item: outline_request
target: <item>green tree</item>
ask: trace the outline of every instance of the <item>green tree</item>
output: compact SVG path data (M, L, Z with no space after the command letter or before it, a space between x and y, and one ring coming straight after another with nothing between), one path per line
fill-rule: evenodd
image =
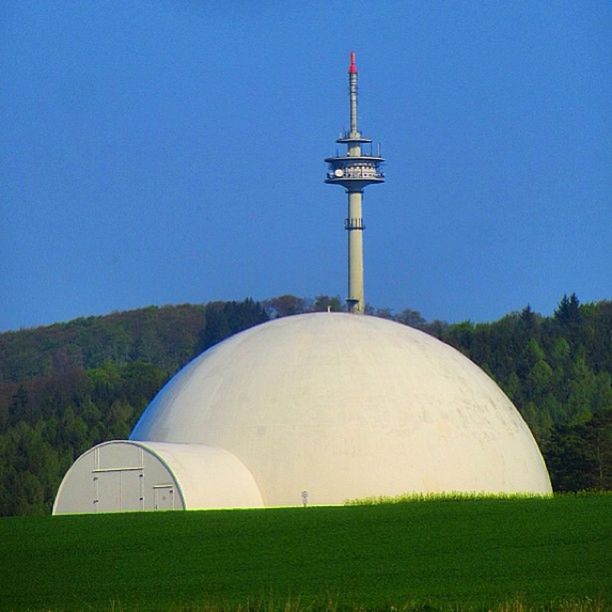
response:
M269 318L278 318L300 314L306 312L307 305L305 299L294 296L294 295L287 294L264 301L264 308Z
M426 320L422 317L421 313L415 310L407 308L398 313L395 317L396 321L405 325L419 329L423 329L426 325Z
M17 423L21 420L30 420L32 415L29 393L23 385L20 385L17 391L12 398L9 408L8 415L8 420L11 425Z
M202 332L199 350L205 350L233 334L269 320L268 316L260 303L249 298L241 302L214 302L207 305L205 313L205 326Z
M543 448L555 491L575 491L593 489L612 489L612 410L604 410L587 421L573 424L558 425L554 428L548 441Z
M555 318L562 326L566 326L568 327L577 325L580 321L581 318L580 313L580 303L575 293L572 293L570 297L566 295L563 296L554 314Z

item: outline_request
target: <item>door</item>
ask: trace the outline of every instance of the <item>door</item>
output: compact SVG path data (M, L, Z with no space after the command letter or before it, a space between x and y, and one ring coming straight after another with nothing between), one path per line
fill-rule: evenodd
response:
M142 487L143 474L141 468L132 469L128 468L124 470L119 469L99 470L94 471L94 502L97 512L110 512L135 511L144 509Z
M155 510L173 510L175 507L174 499L175 495L175 487L172 485L158 485L154 487Z

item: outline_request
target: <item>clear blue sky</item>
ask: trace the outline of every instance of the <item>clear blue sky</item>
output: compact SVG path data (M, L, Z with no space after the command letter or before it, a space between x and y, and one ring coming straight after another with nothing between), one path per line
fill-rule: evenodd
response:
M549 315L564 293L576 292L583 302L612 297L612 8L611 2L267 2L127 1L83 2L5 0L0 7L0 187L1 191L0 330L14 329L150 305L266 297L289 293L304 296L346 293L345 196L341 188L324 184L324 157L335 152L335 139L348 122L346 74L349 50L355 49L360 73L360 124L365 134L382 143L387 182L364 193L366 300L377 307L415 308L428 319L487 321L529 305Z

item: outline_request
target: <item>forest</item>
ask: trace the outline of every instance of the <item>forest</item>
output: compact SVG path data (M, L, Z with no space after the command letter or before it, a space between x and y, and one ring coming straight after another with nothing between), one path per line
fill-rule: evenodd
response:
M126 438L141 413L163 384L180 368L205 349L235 333L274 318L315 311L340 311L343 307L339 297L321 296L311 299L286 295L259 302L251 299L193 305L150 307L0 334L0 515L49 514L61 478L76 458L93 445L106 440ZM555 491L604 490L612 489L612 301L582 304L575 294L562 297L552 316L545 317L527 307L490 323L427 321L412 308L397 312L368 306L368 313L420 329L457 348L487 372L508 395L528 423L543 452Z

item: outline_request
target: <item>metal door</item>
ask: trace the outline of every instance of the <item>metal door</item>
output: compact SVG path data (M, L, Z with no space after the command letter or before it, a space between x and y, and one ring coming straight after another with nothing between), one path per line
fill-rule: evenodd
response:
M171 510L175 509L175 504L174 500L175 496L175 487L172 485L156 485L154 488L154 492L155 510Z

